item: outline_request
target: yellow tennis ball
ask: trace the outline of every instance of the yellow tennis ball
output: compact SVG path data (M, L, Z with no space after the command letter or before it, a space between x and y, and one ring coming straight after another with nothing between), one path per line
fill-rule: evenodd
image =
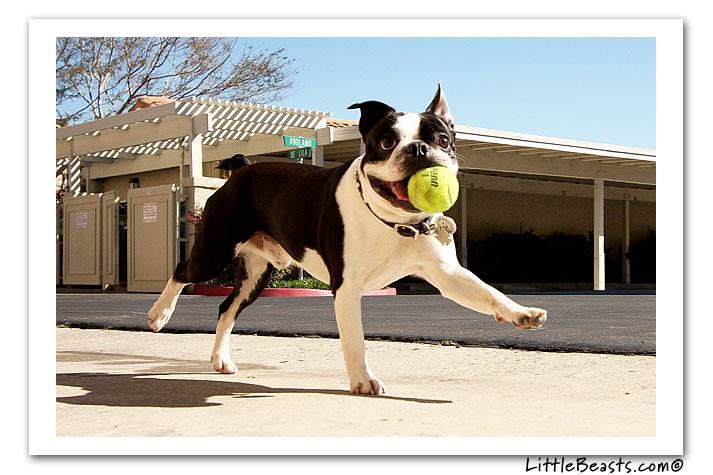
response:
M437 213L447 210L453 206L458 196L459 186L457 178L446 166L434 166L427 168L421 169L411 176L408 182L408 194L411 204L421 211L428 213Z

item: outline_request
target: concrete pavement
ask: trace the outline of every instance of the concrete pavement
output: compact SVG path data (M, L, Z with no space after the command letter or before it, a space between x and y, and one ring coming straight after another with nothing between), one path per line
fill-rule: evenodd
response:
M651 356L545 352L506 349L461 347L385 341L366 341L370 366L387 387L387 394L380 396L350 395L338 339L232 335L232 356L239 369L237 375L214 374L209 361L214 336L207 334L174 334L66 328L57 328L57 436L371 436L550 436L655 436L656 358Z

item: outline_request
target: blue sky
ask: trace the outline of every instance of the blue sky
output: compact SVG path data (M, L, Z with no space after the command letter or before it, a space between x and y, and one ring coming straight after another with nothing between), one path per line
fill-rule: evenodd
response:
M422 112L433 97L438 81L442 84L457 124L578 140L655 149L655 38L241 38L240 42L259 48L275 49L283 46L299 72L294 90L278 105L330 112L337 118L358 120L358 112L345 109L351 104L367 100L380 100L403 112Z

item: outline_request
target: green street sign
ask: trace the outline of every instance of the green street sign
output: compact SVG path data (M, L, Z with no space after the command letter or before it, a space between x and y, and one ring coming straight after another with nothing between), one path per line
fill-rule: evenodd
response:
M303 147L308 147L313 149L316 148L316 139L310 138L297 137L289 136L284 136L284 144L287 146L305 148Z
M312 149L308 147L304 148L299 148L292 150L288 151L290 161L291 160L307 158L311 158L312 154Z

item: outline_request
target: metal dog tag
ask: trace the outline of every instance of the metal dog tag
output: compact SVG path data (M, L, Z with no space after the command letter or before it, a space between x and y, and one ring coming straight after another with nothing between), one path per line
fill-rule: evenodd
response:
M436 238L444 245L447 246L453 241L453 233L455 233L457 229L456 223L452 218L445 216L439 216L435 221Z

